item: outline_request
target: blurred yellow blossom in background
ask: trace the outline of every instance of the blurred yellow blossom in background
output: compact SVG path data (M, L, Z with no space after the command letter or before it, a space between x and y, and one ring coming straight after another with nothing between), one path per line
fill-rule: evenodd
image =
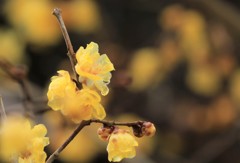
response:
M74 31L82 33L93 33L100 29L102 24L101 19L101 14L99 10L98 6L94 0L68 1L65 2L61 1L55 1L43 0L39 1L31 0L8 0L5 4L3 9L6 14L7 18L10 23L25 40L26 41L39 46L53 45L58 43L61 37L61 34L57 23L54 19L54 17L50 16L53 8L57 6L63 9L64 13L63 17L68 28Z
M89 87L92 87L94 84L98 90L100 90L102 95L107 95L109 91L107 84L109 84L112 76L110 72L111 71L115 70L113 65L106 54L100 55L98 51L98 44L91 42L92 43L88 44L86 48L80 47L76 54L77 62L78 62L76 66L75 65L76 71L79 75L79 78L81 82L85 84Z
M178 30L180 39L179 44L180 42L180 47L186 55L186 57L189 61L190 64L194 65L202 63L206 61L210 55L208 37L207 39L206 27L206 23L202 15L195 11L194 11L189 10L185 11L181 26Z
M8 0L10 1L6 1L6 4L4 10L9 21L26 40L34 44L41 45L52 45L58 43L58 41L61 35L60 34L60 30L58 30L58 25L56 21L54 21L54 17L49 16L52 11L53 6L49 0L42 0L38 1L34 0Z
M221 87L221 77L217 70L213 67L209 65L204 65L206 66L199 66L193 67L190 69L189 70L186 79L187 85L188 83L189 88L198 94L206 96L212 96L217 94Z
M77 1L79 0L76 0L72 1L56 1L55 4L57 4L64 12L63 18L64 18L66 24L70 29L78 32L85 33L87 34L96 32L97 30L101 28L101 23L102 25L101 18L101 14L99 10L99 8L95 1L96 0L85 0Z
M45 126L41 124L37 125L36 125L32 128L30 123L28 120L21 117L15 116L10 116L4 121L3 122L0 127L0 145L1 143L0 150L0 158L8 162L12 162L27 163L31 162L44 163L47 156L45 152L44 151L44 147L49 144L49 139L45 136L47 132L47 130Z
M235 103L239 106L240 106L240 70L239 68L236 70L235 71L230 79L230 93L231 97Z
M24 49L24 44L18 37L16 32L12 30L1 28L0 29L0 49L0 58L5 59L11 63L15 64L19 64L23 59Z
M150 87L156 83L156 81L162 77L161 75L161 71L160 70L162 62L161 58L157 55L157 53L156 49L152 48L144 48L136 51L132 60L129 67L129 72L132 78L132 82L130 86L130 89L134 91L140 91L144 90L149 87Z
M175 31L179 40L178 43L179 43L179 47L184 54L190 65L193 65L200 64L206 61L210 55L209 50L210 50L209 43L206 31L207 25L205 21L205 20L201 14L194 10L188 10L183 8L183 6L179 5L173 5L164 9L160 16L159 15L160 25L167 31Z
M177 30L182 24L182 18L184 15L184 7L179 4L175 4L177 5L171 5L165 8L164 9L160 14L159 17L158 22L161 27L163 27L164 30Z

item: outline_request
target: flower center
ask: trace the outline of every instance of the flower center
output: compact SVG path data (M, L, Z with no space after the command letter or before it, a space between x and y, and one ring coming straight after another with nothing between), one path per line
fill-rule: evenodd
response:
M32 153L30 151L26 150L26 151L21 152L20 156L22 159L26 159L30 157Z

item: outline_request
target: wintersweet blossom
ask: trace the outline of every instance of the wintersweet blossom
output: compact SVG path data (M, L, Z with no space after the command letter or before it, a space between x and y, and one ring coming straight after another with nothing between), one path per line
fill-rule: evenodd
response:
M88 120L92 118L100 119L104 119L106 115L105 111L103 107L100 103L101 99L100 95L96 92L87 88L84 88L79 91L67 90L66 95L63 101L63 107L61 110L62 113L66 116L73 120L76 123L78 123L83 120Z
M58 76L54 76L51 78L51 82L49 86L47 94L48 100L48 104L52 109L56 111L57 110L61 110L63 107L63 99L65 98L66 94L66 90L70 90L74 91L76 88L76 84L72 81L69 73L67 72L69 71L59 70L58 72Z
M9 117L1 124L0 129L0 157L2 161L10 162L29 163L33 162L38 163L44 163L47 156L45 152L44 151L44 147L49 144L49 139L45 136L47 132L47 131L44 125L40 124L36 125L32 128L30 122L27 120L23 118L17 117L13 116L15 117Z
M52 82L50 83L47 95L48 97L48 105L55 111L59 110L63 113L62 114L68 117L76 123L78 123L83 120L88 120L92 118L103 119L106 115L105 111L103 107L100 103L101 99L100 95L97 92L86 87L80 90L76 87L76 84L72 81L68 72L62 70L57 72L60 74L57 76L52 77Z
M136 154L135 147L138 146L138 142L136 141L132 135L130 135L128 131L121 129L116 129L111 135L109 139L109 143L107 147L108 155L108 159L109 161L118 162L122 160L124 158L133 158Z
M109 59L106 54L100 55L98 51L98 44L91 42L92 43L88 44L86 48L80 47L76 54L77 63L75 67L76 71L79 75L79 80L83 83L87 85L88 87L92 87L94 85L99 90L100 90L102 95L107 95L109 91L107 84L111 83L110 82L111 76L110 70L111 71L115 70L113 65Z

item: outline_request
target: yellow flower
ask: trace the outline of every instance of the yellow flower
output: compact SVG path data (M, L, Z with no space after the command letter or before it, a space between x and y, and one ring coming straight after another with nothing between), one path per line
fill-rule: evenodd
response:
M122 160L124 158L133 158L136 154L135 147L138 146L138 142L135 140L133 136L128 133L128 131L121 129L116 129L112 134L109 139L109 143L107 147L108 155L108 159L109 161L118 162Z
M45 126L41 124L37 125L35 125L32 129L30 123L28 120L18 117L8 117L1 126L0 131L0 157L3 161L10 162L29 163L31 162L44 163L46 158L47 157L45 152L44 151L44 147L49 144L49 139L45 136L47 132Z
M76 54L77 62L78 62L75 68L80 77L79 78L81 82L85 84L89 87L95 86L98 90L100 90L102 95L107 95L109 91L107 84L111 83L110 82L111 76L110 70L111 71L115 70L113 65L109 59L106 54L100 55L98 51L98 44L91 42L91 43L87 45L86 50L82 47L80 47Z
M67 91L67 93L63 101L64 105L61 111L62 111L63 114L69 117L76 123L78 123L83 120L88 120L92 118L103 119L105 118L106 114L104 109L102 105L100 104L101 98L98 93L94 91L87 88L83 88L82 90L78 91L71 92L72 90Z
M62 101L66 95L65 96L66 90L70 90L74 91L76 88L76 84L72 81L68 72L63 70L59 70L58 73L60 75L56 76L53 76L51 79L52 82L50 83L49 88L47 94L48 100L48 104L52 109L56 111L57 110L61 110L63 107L63 101Z
M69 73L66 71L60 70L62 71L58 71L59 75L60 76L56 76L52 77L52 81L49 86L49 89L47 94L48 98L48 104L53 110L58 111L56 110L61 110L62 114L68 117L76 123L78 123L83 120L88 120L92 118L103 119L106 115L105 111L103 107L100 103L101 99L100 95L96 92L87 88L83 88L82 90L78 90L75 83L71 80Z

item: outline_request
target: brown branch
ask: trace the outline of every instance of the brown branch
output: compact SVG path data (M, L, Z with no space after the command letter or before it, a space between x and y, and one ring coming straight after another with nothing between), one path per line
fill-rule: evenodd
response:
M6 60L2 59L0 59L0 68L12 79L19 84L22 90L23 96L24 96L23 101L23 103L25 111L26 116L30 117L34 117L33 116L31 112L31 108L30 110L29 104L32 103L32 96L31 96L26 84L26 71L22 68L12 65L11 63Z
M126 122L128 123L117 122L111 121L113 122L108 121L93 119L86 121L82 121L79 125L73 132L67 140L52 154L50 156L47 160L46 163L50 163L54 161L59 155L67 146L77 135L84 127L89 125L92 123L100 123L104 125L105 126L113 126L117 125L122 126L134 127L139 126L144 123L143 121L131 122L132 123ZM75 80L78 87L80 90L81 84L79 81L79 77L75 69L75 64L76 66L77 62L74 50L73 51L73 47L65 25L61 14L61 10L59 8L56 8L53 10L53 14L57 19L59 23L68 51L67 55L68 55L69 58L71 63L72 69L76 78L76 80Z
M28 101L32 101L32 98L30 94L26 85L26 82L23 78L22 80L19 80L18 82L21 87L23 94L24 92L25 100Z
M89 121L82 121L79 125L70 136L55 152L51 155L50 156L46 162L47 163L52 163L59 155L67 146L76 136L84 127L91 124L91 123L90 119Z
M92 119L91 121L90 119L91 123L100 123L107 126L125 126L132 127L138 125L140 125L144 123L144 121L129 122L122 122L108 121L96 119Z
M25 78L26 74L25 70L19 67L13 65L9 62L6 60L1 59L0 62L0 66L4 72L20 85L24 96L24 99L28 101L32 101L32 98L26 85L26 83Z
M1 94L0 96L0 112L1 122L5 120L7 118L5 108L3 102Z
M52 163L59 155L67 146L77 135L84 127L90 125L92 123L100 123L107 126L124 126L133 127L137 125L145 123L143 122L145 121L128 122L119 122L109 121L94 119L93 119L86 121L82 121L79 125L73 132L65 142L52 154L50 156L46 162L47 163Z
M75 69L75 66L77 62L71 41L67 30L63 19L61 14L61 10L58 8L56 8L54 9L52 14L56 17L58 21L64 38L67 48L68 51L67 54L70 60L73 72L75 76L77 83L78 88L82 87L81 86L80 82L79 81L79 77Z

